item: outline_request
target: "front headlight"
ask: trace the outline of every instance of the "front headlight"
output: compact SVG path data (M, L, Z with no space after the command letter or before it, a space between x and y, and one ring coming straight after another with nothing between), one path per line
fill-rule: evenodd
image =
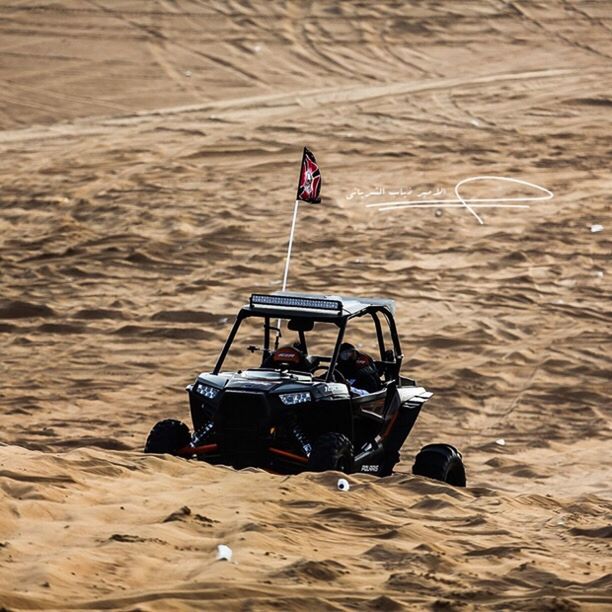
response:
M304 403L311 401L311 396L309 392L300 392L296 393L280 394L279 396L283 404L288 405L292 405Z
M198 383L195 388L196 393L200 394L208 399L214 399L219 392L219 389L200 383Z

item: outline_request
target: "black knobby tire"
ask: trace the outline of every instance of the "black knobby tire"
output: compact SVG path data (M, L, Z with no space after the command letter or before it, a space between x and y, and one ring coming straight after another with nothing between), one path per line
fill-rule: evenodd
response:
M345 435L340 433L330 432L322 435L317 439L313 445L308 464L308 471L321 472L331 470L349 473L353 470L353 445Z
M432 444L424 447L417 455L412 470L413 474L426 477L444 482L454 486L462 487L466 487L466 476L461 454L452 446L445 444Z
M174 419L167 419L157 423L152 429L147 439L144 450L145 453L152 453L176 455L177 451L187 446L191 441L191 436L190 431L186 424Z

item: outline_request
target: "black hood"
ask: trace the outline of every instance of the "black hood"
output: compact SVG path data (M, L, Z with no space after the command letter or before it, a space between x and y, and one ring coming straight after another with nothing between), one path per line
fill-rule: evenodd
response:
M306 373L290 372L267 369L251 369L232 373L223 373L216 375L201 374L197 381L227 390L237 390L267 392L272 392L278 389L290 391L295 388L297 392L313 385L313 378L311 374Z

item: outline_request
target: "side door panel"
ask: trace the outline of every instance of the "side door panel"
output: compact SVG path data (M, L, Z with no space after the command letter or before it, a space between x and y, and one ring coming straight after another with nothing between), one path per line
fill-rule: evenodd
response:
M354 409L354 413L357 418L370 418L378 422L382 422L384 418L385 406L387 394L387 389L383 389L380 391L363 396L352 397L352 402Z

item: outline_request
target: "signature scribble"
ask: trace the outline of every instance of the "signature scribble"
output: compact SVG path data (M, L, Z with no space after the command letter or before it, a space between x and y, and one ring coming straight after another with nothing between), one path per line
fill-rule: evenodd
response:
M428 199L406 200L391 202L381 202L366 204L367 208L376 208L380 211L396 210L406 208L465 208L477 219L480 224L485 224L475 209L494 208L529 208L530 204L518 204L518 202L529 202L551 200L554 196L553 192L539 185L520 179L496 176L475 176L461 180L454 187L455 198L449 199ZM495 198L466 198L461 193L461 188L470 183L475 183L480 181L495 181L511 183L529 187L542 193L541 195Z

